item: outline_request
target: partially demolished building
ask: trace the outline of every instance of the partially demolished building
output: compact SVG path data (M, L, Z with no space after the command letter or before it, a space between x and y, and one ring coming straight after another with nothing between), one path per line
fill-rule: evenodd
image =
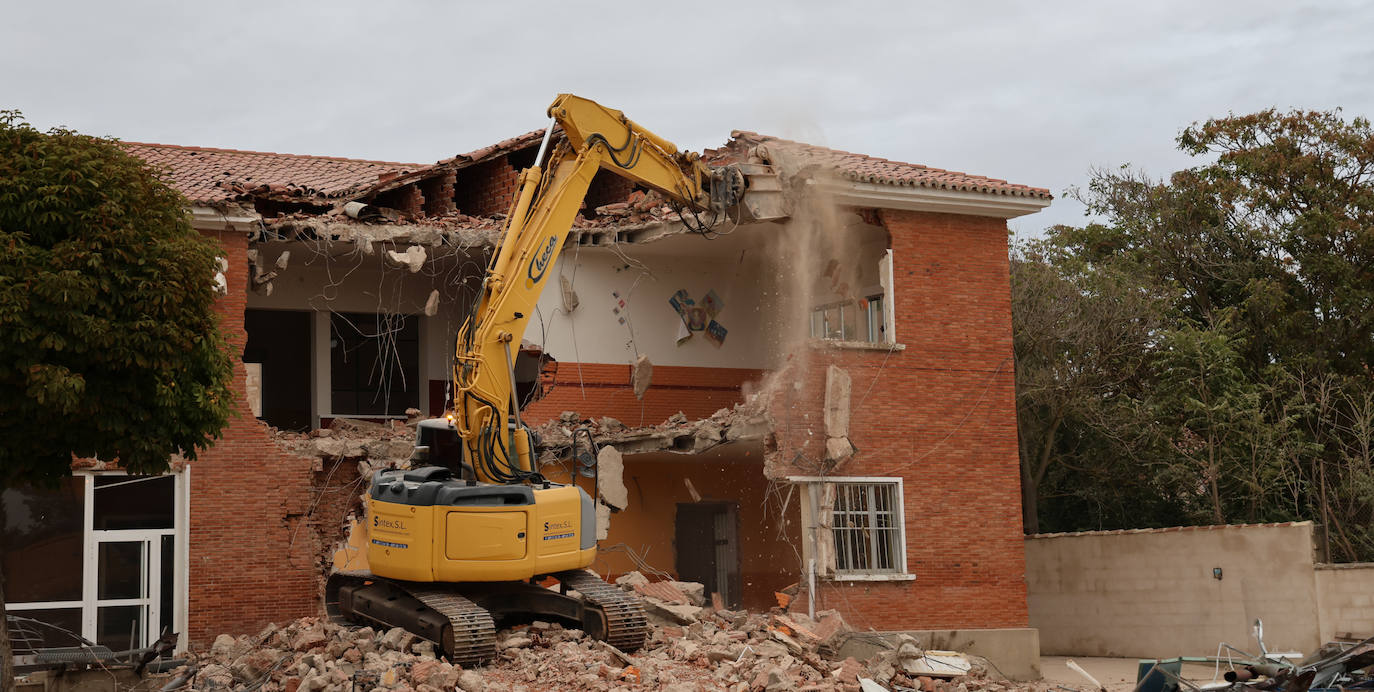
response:
M707 234L690 232L663 200L603 170L596 178L529 333L517 373L527 421L540 427L550 476L570 467L564 456L573 427L588 424L601 445L602 539L596 570L612 576L634 570L701 582L727 606L766 608L782 597L841 613L860 630L1012 629L1029 637L1018 485L1006 219L1035 212L1051 202L1047 190L736 131L711 161L762 161L780 169L790 217L783 223L741 224L722 218ZM543 132L533 132L432 166L135 143L126 148L159 168L190 201L196 229L220 242L227 259L220 310L237 351L238 414L218 444L171 476L145 480L85 462L62 491L7 491L5 574L11 611L54 622L117 649L153 640L166 626L196 643L319 612L321 580L373 468L406 460L413 435L405 421L445 411L455 334L478 288L521 169L531 163Z

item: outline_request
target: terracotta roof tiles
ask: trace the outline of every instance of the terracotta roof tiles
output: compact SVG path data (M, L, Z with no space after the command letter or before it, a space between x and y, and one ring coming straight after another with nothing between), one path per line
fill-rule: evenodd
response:
M425 165L355 159L132 142L122 142L125 149L156 167L168 169L170 182L193 203L214 203L235 200L250 192L273 192L287 196L337 198L376 184L382 175L405 173L423 169Z
M799 151L821 165L830 167L843 177L854 181L879 184L1049 199L1053 198L1048 189L1010 183L1004 180L946 170L827 148L747 131L732 131L734 142L750 146L764 144Z

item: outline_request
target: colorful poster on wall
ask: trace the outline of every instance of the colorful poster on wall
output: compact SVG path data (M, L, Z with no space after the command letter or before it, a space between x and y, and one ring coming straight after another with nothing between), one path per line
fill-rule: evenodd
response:
M710 317L714 319L723 309L724 305L723 301L714 290L709 290L703 301L703 305L706 309Z
M679 289L670 297L669 302L673 308L685 321L687 309L693 306L694 302L685 289Z
M705 308L698 306L687 308L686 322L689 329L694 332L703 331L706 327L707 323L710 319Z
M722 346L727 334L727 329L722 325L714 320L711 320L707 326L705 332L706 339L718 347Z

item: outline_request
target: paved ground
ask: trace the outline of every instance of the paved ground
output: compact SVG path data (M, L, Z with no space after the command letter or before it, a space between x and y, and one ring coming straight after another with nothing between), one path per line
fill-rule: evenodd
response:
M1074 657L1075 661L1106 687L1109 692L1131 692L1135 688L1139 658ZM1068 657L1041 656L1041 671L1045 681L1058 684L1076 690L1091 690L1091 684L1082 676L1068 668L1066 664ZM1212 680L1215 667L1211 664L1184 664L1183 675L1186 679L1202 684Z

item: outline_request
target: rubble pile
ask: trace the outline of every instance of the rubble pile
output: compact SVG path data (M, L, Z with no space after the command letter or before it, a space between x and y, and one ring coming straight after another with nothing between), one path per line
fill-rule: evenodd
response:
M329 428L312 430L308 433L275 431L274 439L292 453L309 458L359 461L359 475L370 479L372 469L402 467L409 460L414 448L416 416L405 422L397 420L380 423L336 417Z
M691 422L684 413L678 412L659 425L631 428L615 418L583 419L574 411L564 412L557 421L551 421L535 429L546 449L545 461L564 458L576 428L585 426L591 431L593 439L601 446L612 446L625 454L659 451L686 453L699 453L725 443L762 440L772 431L773 423L766 413L754 404L747 402L718 410L709 417Z
M191 654L186 665L171 675L186 678L192 689L279 692L337 692L382 689L404 692L500 692L506 690L729 690L733 691L910 689L928 692L999 692L1045 688L989 679L976 664L963 675L928 676L912 673L923 654L913 639L864 663L854 659L834 660L829 642L848 629L835 611L819 613L814 621L803 615L778 612L763 614L727 610L709 604L699 583L651 582L636 572L616 580L621 589L642 595L651 617L651 634L643 650L626 653L561 624L537 621L508 628L498 633L497 660L479 668L465 669L436 656L435 645L403 630L339 625L320 618L303 618L282 626L270 626L255 636L219 636L209 651Z

